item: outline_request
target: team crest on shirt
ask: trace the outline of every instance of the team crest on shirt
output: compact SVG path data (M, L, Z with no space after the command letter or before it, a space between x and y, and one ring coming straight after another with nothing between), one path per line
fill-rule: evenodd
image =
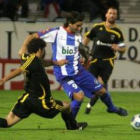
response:
M115 39L115 35L111 35L111 40L114 40Z
M99 30L103 30L102 26L101 28L100 26Z
M97 84L99 83L97 79L94 79L94 83Z

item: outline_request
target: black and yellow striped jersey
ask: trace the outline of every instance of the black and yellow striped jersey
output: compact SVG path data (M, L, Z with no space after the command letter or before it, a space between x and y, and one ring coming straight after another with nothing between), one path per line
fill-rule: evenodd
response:
M91 55L92 53L93 58L105 59L109 58L113 58L115 57L115 53L111 48L111 44L117 44L121 46L122 45L124 45L124 38L122 32L118 27L116 24L113 28L109 28L105 26L105 22L101 22L101 23L94 24L93 28L91 29L92 30L86 33L86 37L89 38L89 39L94 41L92 51Z
M39 58L34 55L36 54L23 54L22 57L22 62L20 68L21 69L24 71L25 79L25 86L24 88L27 93L32 96L36 98L47 98L49 100L51 96L50 86L48 77L42 64L40 59Z

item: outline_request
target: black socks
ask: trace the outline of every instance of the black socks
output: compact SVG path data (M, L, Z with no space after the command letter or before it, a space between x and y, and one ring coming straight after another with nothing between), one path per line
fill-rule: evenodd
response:
M6 119L0 118L0 128L7 128L8 127L7 120Z
M61 116L65 123L67 129L70 130L76 130L77 128L77 123L73 116L71 112L69 113L61 113Z

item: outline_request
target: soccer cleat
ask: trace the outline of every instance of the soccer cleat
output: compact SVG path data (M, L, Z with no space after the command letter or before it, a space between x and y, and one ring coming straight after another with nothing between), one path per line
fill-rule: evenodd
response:
M86 107L85 112L85 114L90 114L91 108Z
M81 122L77 123L77 130L81 130L85 129L88 125L88 123L86 122Z
M121 116L127 116L128 114L127 110L126 110L122 108L116 108L116 113Z
M116 107L116 111L112 111L108 110L106 111L110 113L115 113L121 116L127 116L128 114L127 110L124 110L126 109Z
M68 131L69 130L81 130L85 129L88 125L88 123L86 122L79 122L79 124L78 122L76 126L73 126L67 123L66 126Z

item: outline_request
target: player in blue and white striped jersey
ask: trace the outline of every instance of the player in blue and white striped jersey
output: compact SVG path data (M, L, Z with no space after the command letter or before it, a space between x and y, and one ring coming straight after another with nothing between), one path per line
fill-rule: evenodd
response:
M79 44L81 41L81 35L79 34L75 34L77 35L67 32L66 28L63 26L61 26L61 27L48 30L48 31L41 33L43 32L38 32L39 37L43 39L47 42L52 42L53 56L53 61L57 61L62 59L66 59L69 63L60 67L61 66L54 66L54 72L57 79L58 80L61 78L59 77L64 78L66 76L73 76L79 72L82 68L83 70L83 68L79 62L80 56L78 49ZM82 24L78 25L81 26L81 25Z
M59 61L63 60L61 66L60 65L54 65L54 72L55 75L57 80L62 86L66 93L69 97L71 100L71 107L74 117L76 117L81 105L84 98L84 96L90 98L96 94L98 94L107 107L107 111L112 113L116 113L122 116L126 116L128 112L124 109L116 107L112 102L111 99L110 95L101 84L97 81L95 77L87 71L85 69L81 64L80 61L80 54L78 50L78 48L82 41L82 36L80 35L80 31L82 26L84 17L83 14L75 11L69 14L66 18L66 22L63 26L56 28L54 28L40 32L37 33L29 36L24 43L19 53L26 50L26 45L31 39L35 37L39 37L43 39L46 42L51 42L52 44L53 56L53 60L54 64L58 61Z

